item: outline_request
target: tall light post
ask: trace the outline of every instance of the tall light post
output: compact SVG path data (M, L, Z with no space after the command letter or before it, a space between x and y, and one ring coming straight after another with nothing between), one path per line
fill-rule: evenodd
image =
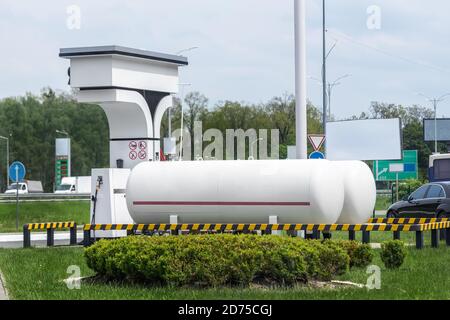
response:
M441 102L447 99L446 98L446 97L450 96L450 93L445 94L441 96L438 98L432 98L422 93L419 93L417 94L425 98L430 102L433 103L434 113L434 125L435 149L435 153L438 153L438 146L437 127L437 105Z
M259 138L250 143L250 147L249 151L250 155L249 156L249 160L254 160L253 146L254 144L260 142L258 141L263 141L263 138Z
M192 47L191 47L181 50L175 53L178 55L181 55L182 53L191 51L199 48L198 46L194 46Z
M336 85L337 86L341 84L341 82L340 81L351 76L350 74L347 74L338 78L334 81L330 83L330 81L327 86L328 105L328 119L331 119L331 99L332 91Z
M180 136L179 161L182 161L183 151L183 144L184 124L184 113L183 106L184 92L184 88L187 86L191 86L191 84L187 83L180 83L179 85L182 89L179 90L181 94L180 95L181 118L180 123L181 131Z
M328 110L326 111L327 119L330 119L331 117L331 99L333 88L341 84L340 80L352 76L349 74L347 74L338 78L334 81L332 82L328 82L326 88L327 88L326 95L328 99ZM323 86L323 85L322 81L315 77L310 76L309 78L316 81L319 85Z
M6 187L8 187L9 183L9 139L8 137L0 136L0 139L2 139L6 141L6 175Z
M200 48L197 46L194 46L184 49L181 50L176 53L177 55L181 55L182 53L191 51ZM169 139L172 135L171 128L171 108L169 108L168 113L168 121L169 135ZM182 127L183 127L183 102L181 97L180 101L181 109L181 119ZM189 85L190 86L192 84L179 84L179 86L185 86ZM181 156L182 149L182 145L181 143L180 145L180 158ZM182 144L183 132L183 128L182 128L181 137L181 142Z
M323 47L322 54L323 54L322 59L322 74L323 96L323 130L326 138L327 109L327 77L326 60L328 55L330 54L334 47L331 48L328 54L326 52L326 5L325 0L322 0L322 23L323 21L322 28L322 43ZM326 156L326 146L327 142L325 139L324 146L325 154Z
M295 42L295 85L296 107L296 155L297 159L307 159L307 121L306 72L306 0L294 0Z

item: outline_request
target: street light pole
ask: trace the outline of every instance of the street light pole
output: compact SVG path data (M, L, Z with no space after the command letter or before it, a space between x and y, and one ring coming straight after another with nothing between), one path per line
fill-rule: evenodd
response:
M333 82L332 83L328 83L328 94L327 92L328 98L328 119L331 119L331 100L332 90L333 90L335 86L337 86L341 84L339 81L343 79L352 76L349 74L347 74L338 78Z
M184 116L183 103L184 95L182 91L181 94L180 100L181 114L181 133L180 140L179 157L179 161L182 161L183 151L183 143L184 123ZM180 55L182 54L180 53L188 52L199 48L198 46L194 46L179 51L175 54ZM169 110L168 118L169 124L169 137L171 137L171 131L170 133L171 123L171 117L170 108ZM179 84L179 88L181 86L189 86L192 84L187 83L185 84Z
M254 160L253 145L258 142L263 140L263 138L259 138L255 140L250 144L249 154L250 152L249 159L250 160Z
M326 137L327 109L327 86L326 61L327 57L326 50L326 5L325 0L322 0L323 22L322 31L323 53L323 57L322 74L323 96L323 129L325 137ZM326 148L327 142L325 138L324 146L325 154L326 156Z
M180 138L179 158L180 159L177 160L182 161L183 155L183 145L184 125L184 112L183 107L184 91L184 87L188 86L192 86L191 85L190 83L180 83L179 86L180 87L181 85L182 89L178 91L181 91L180 98L181 115L180 124L181 129Z
M437 107L439 103L447 99L445 98L449 96L450 96L450 93L445 94L441 96L438 98L431 98L426 95L422 93L418 93L418 95L419 95L426 98L429 102L433 103L434 113L434 132L435 152L437 155L438 151L438 146L437 127Z
M6 183L6 188L8 187L9 183L9 138L2 136L0 136L0 139L2 139L6 140L6 178L7 176Z

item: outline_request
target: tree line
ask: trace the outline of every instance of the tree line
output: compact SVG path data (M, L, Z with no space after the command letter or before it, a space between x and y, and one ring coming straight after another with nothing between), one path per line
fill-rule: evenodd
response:
M0 100L0 135L10 138L10 162L16 160L21 161L27 166L27 179L42 181L45 191L51 192L54 188L55 138L64 137L57 133L58 130L67 132L71 138L72 176L89 175L91 168L109 167L109 131L106 117L100 106L78 103L70 93L57 93L50 88L46 88L38 95L27 94L20 97L7 98ZM223 132L227 129L275 129L279 130L280 158L287 158L287 146L295 144L295 100L293 95L287 94L275 97L264 103L256 104L234 101L222 101L211 107L208 99L199 92L189 92L183 100L184 125L193 136L194 121L201 121L204 129L216 128ZM419 149L419 164L421 176L424 177L428 163L428 157L432 151L432 145L423 141L422 119L434 116L432 110L418 106L406 106L374 102L367 111L351 119L387 118L398 117L402 119L404 149ZM322 123L322 112L308 101L308 133L323 133ZM3 190L6 185L6 143L0 139L0 184ZM181 105L179 100L175 98L175 104L172 110L172 131L180 127L181 117ZM166 112L161 129L161 137L168 137L168 121ZM441 151L446 152L446 144L440 144ZM195 143L192 135L191 143Z

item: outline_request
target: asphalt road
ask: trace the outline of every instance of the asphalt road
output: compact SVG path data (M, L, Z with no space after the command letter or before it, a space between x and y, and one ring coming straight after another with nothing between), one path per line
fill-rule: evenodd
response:
M23 248L23 233L4 233L0 235L0 248ZM46 232L31 232L31 245L34 247L46 247L47 242L47 237ZM55 232L54 241L55 245L69 245L70 236L68 232ZM83 237L83 233L78 231L77 236L77 240L78 242L82 241Z

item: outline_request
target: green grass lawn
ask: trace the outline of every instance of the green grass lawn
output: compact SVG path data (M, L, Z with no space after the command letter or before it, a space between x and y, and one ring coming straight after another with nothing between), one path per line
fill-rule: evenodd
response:
M62 280L68 277L67 268L72 265L80 266L82 276L92 276L93 272L88 267L83 259L83 248L16 249L0 249L0 269L4 274L8 291L12 299L258 299L262 300L273 299L450 299L450 277L448 273L448 263L450 259L450 248L442 246L438 249L429 248L422 250L408 249L408 256L403 266L398 270L393 271L385 269L381 262L377 250L374 264L381 267L381 290L371 290L355 288L321 289L304 287L277 289L255 289L233 288L204 289L147 287L138 285L93 283L82 283L79 290L69 290ZM365 284L368 276L365 269L351 271L338 279Z
M19 204L19 231L21 231L24 224L29 223L56 222L74 221L78 224L88 223L89 219L90 201L69 201L53 202L47 201L45 202L23 202ZM16 203L0 203L0 232L16 232Z
M377 198L375 208L375 210L387 210L390 205L392 204L391 201L391 196L382 195L378 195Z

